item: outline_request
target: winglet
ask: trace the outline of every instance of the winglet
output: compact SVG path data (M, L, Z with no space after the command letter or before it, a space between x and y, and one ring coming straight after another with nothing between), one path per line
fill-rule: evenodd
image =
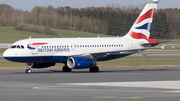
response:
M165 45L167 44L165 44L159 48L163 49L161 50L165 50Z

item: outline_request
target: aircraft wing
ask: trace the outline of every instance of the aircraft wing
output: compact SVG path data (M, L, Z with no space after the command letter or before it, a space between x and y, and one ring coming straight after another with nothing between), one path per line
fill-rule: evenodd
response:
M101 57L106 57L108 55L114 55L127 54L131 54L135 53L140 52L147 49L153 49L153 47L147 47L145 48L133 49L123 50L111 51L107 52L109 51L103 52L98 52L94 53L82 54L72 55L74 56L70 55L72 56L66 56L69 57L77 56L82 57L88 57L92 58L92 57L97 59Z

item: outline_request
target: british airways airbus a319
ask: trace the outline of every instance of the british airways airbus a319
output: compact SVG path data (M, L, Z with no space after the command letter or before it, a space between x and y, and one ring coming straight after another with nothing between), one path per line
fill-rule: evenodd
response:
M101 61L110 60L127 56L153 47L160 43L159 41L154 39L150 39L150 31L153 18L154 11L158 8L157 7L158 0L153 0L153 3L147 3L143 10L129 31L125 36L121 37L114 37L99 38L101 37L93 38L45 38L47 39L39 38L32 38L21 40L16 42L8 49L3 53L3 57L8 60L10 61L26 63L28 65L28 69L25 70L26 73L30 73L32 72L31 68L46 68L52 66L53 66L57 63L64 63L63 69L62 67L63 72L71 72L72 69L84 69L89 68L90 72L97 72L99 71L99 67L97 65L97 61Z

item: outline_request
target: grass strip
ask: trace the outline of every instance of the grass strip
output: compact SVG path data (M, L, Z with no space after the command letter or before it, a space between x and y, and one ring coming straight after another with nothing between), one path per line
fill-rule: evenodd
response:
M98 66L101 68L130 68L143 67L141 68L146 67L179 67L180 65L179 59L169 58L140 58L124 57L126 58L121 58L113 60L101 62L98 62ZM24 63L18 63L9 61L4 59L5 58L0 58L0 69L6 70L11 69L26 69L27 65ZM52 69L60 69L64 66L62 65L64 64L58 63L54 66L49 68Z

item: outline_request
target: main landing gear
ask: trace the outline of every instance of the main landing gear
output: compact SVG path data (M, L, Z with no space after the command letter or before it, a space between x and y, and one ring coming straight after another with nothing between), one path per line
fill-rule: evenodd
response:
M71 72L73 70L67 66L63 66L62 71L65 72Z
M89 70L91 73L99 72L99 67L97 66L93 66L95 67L90 67ZM62 71L65 72L71 72L73 70L67 66L63 66Z
M26 67L29 68L25 70L25 73L29 73L28 74L32 73L31 67L33 66L33 63L27 63L28 66Z
M99 72L99 67L97 66L93 67L90 67L89 70L91 73Z

